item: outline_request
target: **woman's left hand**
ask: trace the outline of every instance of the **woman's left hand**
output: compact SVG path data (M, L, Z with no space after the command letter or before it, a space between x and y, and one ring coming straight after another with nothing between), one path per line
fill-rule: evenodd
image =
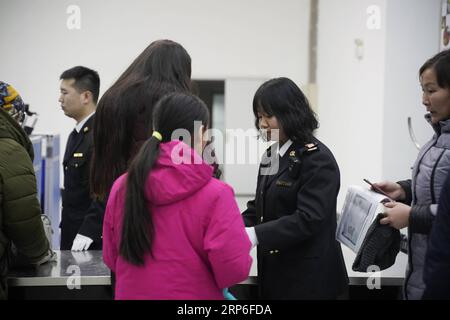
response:
M411 207L402 203L396 202L389 202L384 204L385 207L388 208L385 213L386 216L380 220L380 224L387 224L397 229L401 229L407 227L409 223L409 219L411 211Z

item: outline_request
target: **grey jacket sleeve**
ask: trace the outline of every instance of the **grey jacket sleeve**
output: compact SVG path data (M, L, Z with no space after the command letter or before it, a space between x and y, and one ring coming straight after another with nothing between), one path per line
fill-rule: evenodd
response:
M430 205L413 205L411 211L409 222L409 228L411 232L415 233L428 234L430 233L433 222L435 216L433 215L431 210Z
M430 205L415 205L411 207L411 212L409 220L409 227L410 231L414 233L429 234L431 230L432 225L434 218L434 216L431 210ZM403 203L410 205L412 202L412 190L411 179L400 181L397 182L402 188L405 192L406 197Z

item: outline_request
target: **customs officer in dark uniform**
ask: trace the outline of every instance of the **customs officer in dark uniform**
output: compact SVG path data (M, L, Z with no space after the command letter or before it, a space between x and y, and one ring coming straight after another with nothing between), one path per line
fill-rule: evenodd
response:
M278 141L268 149L262 159L258 176L256 195L255 199L249 202L243 216L251 242L257 246L258 282L260 298L265 299L337 299L345 295L348 289L348 279L340 245L335 239L336 225L336 205L340 184L340 175L338 166L330 150L321 142L313 136L313 132L319 125L305 96L295 83L286 78L278 78L267 81L256 92L253 102L253 109L256 119L256 126L267 140Z
M61 250L83 251L89 249L98 250L102 248L101 236L102 232L102 222L97 213L92 211L93 205L89 184L90 165L93 146L93 129L94 115L99 93L100 80L97 72L81 66L64 71L61 76L61 95L59 101L66 116L76 119L77 125L70 135L67 143L63 161L64 173L64 188L62 196L61 243Z

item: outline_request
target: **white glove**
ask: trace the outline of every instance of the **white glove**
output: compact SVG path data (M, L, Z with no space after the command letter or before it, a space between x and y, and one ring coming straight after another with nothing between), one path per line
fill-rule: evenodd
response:
M91 261L93 257L92 258L92 254L88 251L83 251L75 252L76 251L72 252L71 253L77 264L82 264Z
M89 247L93 242L93 241L91 238L84 236L80 234L77 234L73 242L73 244L71 250L74 251L83 251L88 249Z
M257 245L258 245L258 241L254 227L246 227L245 229L250 240L252 244L252 248Z

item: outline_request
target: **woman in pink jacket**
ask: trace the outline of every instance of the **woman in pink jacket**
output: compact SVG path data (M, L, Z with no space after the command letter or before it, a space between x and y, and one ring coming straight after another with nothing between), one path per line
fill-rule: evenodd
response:
M176 92L162 98L155 108L153 116L154 131L152 137L146 141L133 161L127 174L122 175L115 181L108 200L103 227L103 260L116 275L115 299L223 299L222 289L247 279L252 261L250 254L251 244L245 230L231 187L212 177L213 168L202 159L201 155L205 145L203 134L207 127L209 113L203 102L195 96Z

